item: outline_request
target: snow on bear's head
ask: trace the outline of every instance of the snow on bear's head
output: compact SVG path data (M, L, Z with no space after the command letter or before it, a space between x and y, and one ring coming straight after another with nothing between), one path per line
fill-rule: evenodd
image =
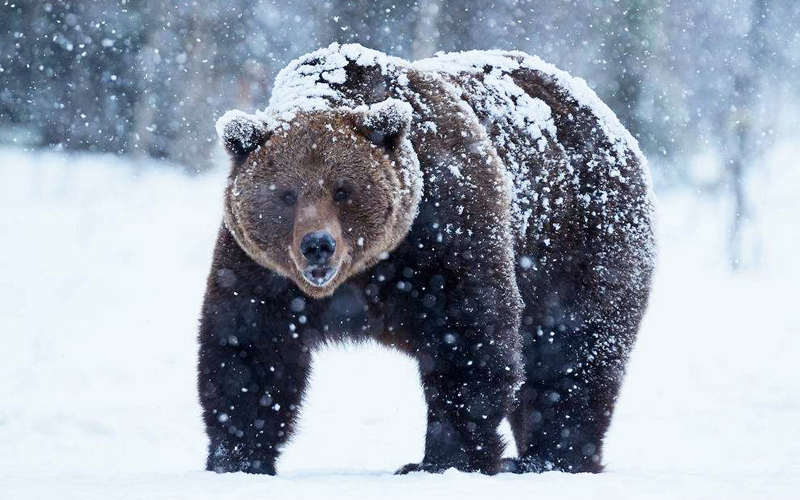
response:
M422 188L419 164L408 137L412 114L410 104L391 98L382 102L353 109L339 108L298 112L288 121L274 121L264 114L256 116L237 111L228 112L217 122L217 131L233 162L225 197L225 224L245 252L258 263L293 280L304 293L315 298L328 296L351 276L370 267L398 245L407 234L414 219Z

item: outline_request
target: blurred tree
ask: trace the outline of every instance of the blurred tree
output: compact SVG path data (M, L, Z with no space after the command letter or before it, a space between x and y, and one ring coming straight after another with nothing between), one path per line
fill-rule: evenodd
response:
M4 5L0 7L0 123L12 124L16 126L34 126L33 110L25 104L30 102L27 91L33 87L35 66L27 62L33 60L36 55L37 41L27 27L33 26L38 10L37 5L33 2L15 4L14 6ZM30 134L38 136L38 130ZM35 137L32 142L40 142ZM18 138L10 137L11 141Z
M653 149L660 141L658 127L662 124L653 117L644 118L641 113L644 98L648 97L644 92L654 55L651 50L660 15L657 0L619 0L608 5L599 11L594 28L602 31L603 72L607 72L611 85L601 91L606 101L615 112L620 120L647 149Z
M325 3L324 15L319 18L323 35L322 45L335 41L341 43L358 43L396 56L410 58L413 49L412 39L417 33L415 28L419 17L417 2L398 2L390 0L361 1L356 0L332 0Z
M417 19L414 29L414 33L411 48L411 59L417 60L433 56L439 50L440 42L440 34L438 28L439 17L443 8L439 0L421 0L415 4L414 13Z
M0 37L3 54L11 60L9 66L3 68L4 90L0 99L0 120L28 126L28 136L20 138L24 143L48 145L61 144L67 147L100 151L124 152L129 149L129 130L136 99L136 78L132 56L140 42L141 20L129 10L118 9L116 3L89 2L73 4L61 1L51 3L32 1L21 3L12 8L12 16L1 15Z
M766 121L769 117L763 104L764 70L773 69L766 66L771 59L771 49L766 34L769 12L769 0L752 0L749 28L741 35L736 51L731 58L733 93L726 119L728 132L726 139L725 156L727 171L726 181L731 194L733 211L730 228L729 261L733 269L757 264L758 244L755 208L747 193L747 179L766 145L764 130L770 127Z
M310 7L285 6L284 2L260 2L255 0L161 3L142 0L99 0L88 2L34 0L0 5L0 140L16 130L7 140L34 146L56 145L69 149L131 153L176 160L194 171L210 167L215 144L214 119L231 106L266 106L267 86L275 72L292 58L312 49L318 42L313 36L314 25L308 23Z

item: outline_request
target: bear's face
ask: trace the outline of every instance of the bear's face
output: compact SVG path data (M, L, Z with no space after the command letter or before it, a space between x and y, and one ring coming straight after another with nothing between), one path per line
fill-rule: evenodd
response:
M255 261L291 279L309 296L319 298L330 295L341 284L357 273L373 265L405 237L413 220L422 187L413 179L420 171L413 149L406 137L410 122L410 107L403 102L386 102L369 108L298 113L286 127L278 126L271 130L257 117L238 112L222 118L218 130L234 162L226 193L225 222L239 244Z

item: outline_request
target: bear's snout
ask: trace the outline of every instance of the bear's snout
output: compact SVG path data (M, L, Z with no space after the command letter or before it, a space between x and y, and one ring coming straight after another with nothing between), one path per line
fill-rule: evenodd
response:
M305 279L314 286L323 286L330 282L336 274L339 266L331 265L330 261L336 249L336 241L330 233L322 231L316 231L307 234L301 239L300 250L306 261L306 265L302 272Z
M313 265L323 265L327 264L330 258L334 254L336 247L336 243L333 237L328 232L310 232L304 236L301 242L300 249L308 264Z

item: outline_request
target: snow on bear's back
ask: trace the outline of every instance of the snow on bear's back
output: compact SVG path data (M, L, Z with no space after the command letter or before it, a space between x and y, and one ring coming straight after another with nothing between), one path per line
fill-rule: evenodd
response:
M404 75L409 66L409 62L357 44L333 44L302 56L294 60L281 70L276 77L268 107L259 114L269 122L275 120L286 123L291 122L297 112L345 108L352 108L381 101L393 96L389 93L390 87L407 85L407 79Z
M535 56L519 51L487 50L468 51L448 53L438 53L434 57L417 61L412 64L414 69L451 75L468 74L481 74L489 72L509 74L519 70L531 70L550 76L564 93L572 98L580 106L589 110L598 120L598 125L615 148L619 158L624 158L626 151L631 151L642 164L645 160L637 141L620 122L614 113L596 94L582 78L576 77ZM541 118L542 128L554 133L550 128L548 112L543 110L538 113Z

